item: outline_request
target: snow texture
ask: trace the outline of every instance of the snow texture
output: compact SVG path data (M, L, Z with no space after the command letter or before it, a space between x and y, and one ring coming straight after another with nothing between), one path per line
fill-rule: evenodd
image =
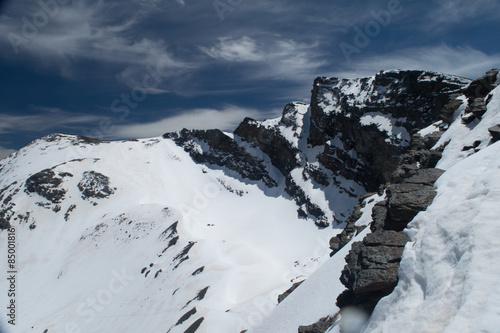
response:
M17 271L19 293L17 297L18 320L12 332L115 332L185 332L193 325L200 327L195 332L239 332L250 327L252 315L266 316L277 305L277 295L289 288L294 281L306 278L329 257L328 239L340 231L339 227L319 230L311 220L297 218L297 204L283 192L268 197L258 186L195 163L185 151L171 140L158 138L120 142L92 143L74 136L54 135L36 141L0 163L0 189L6 188L2 198L13 205L2 205L15 213L11 221L19 241ZM26 180L41 170L51 169L56 180L49 184L51 190L64 190L64 197L54 202L37 193L24 190ZM7 233L5 229L0 234L0 245L6 250ZM0 290L7 290L7 280L0 281ZM9 299L2 297L0 304L5 310ZM6 260L2 260L0 267L6 272ZM47 177L38 177L36 181L45 182Z
M412 240L405 248L399 272L400 281L394 292L380 301L365 332L413 332L417 333L448 332L497 332L500 325L500 282L498 278L500 271L499 259L500 255L500 205L500 143L497 143L449 168L437 182L438 194L431 206L424 212L419 214L409 225L407 231Z

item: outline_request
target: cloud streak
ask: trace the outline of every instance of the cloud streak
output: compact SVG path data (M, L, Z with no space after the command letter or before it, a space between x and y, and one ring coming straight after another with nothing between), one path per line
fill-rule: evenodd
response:
M425 30L431 30L439 26L460 23L469 24L479 19L483 21L487 20L500 18L500 3L495 0L477 0L473 1L465 0L442 0L437 4L437 8L435 8L430 12L425 21Z
M285 79L295 81L300 81L307 77L311 77L318 73L319 68L327 64L325 60L320 59L323 54L319 51L317 43L306 44L297 42L291 39L285 39L279 36L263 36L259 42L255 38L248 36L244 36L240 38L225 37L219 38L217 43L210 47L200 47L201 50L210 57L221 62L226 62L245 63L251 67L247 72L248 77L254 79Z
M165 133L178 131L184 128L204 130L211 129L219 129L229 131L233 131L241 122L246 117L262 117L263 113L258 110L231 105L228 105L221 109L211 109L211 108L188 110L178 115L151 122L141 124L123 125L117 126L111 138L114 139L120 138L124 139L137 138L145 138L159 136ZM277 112L270 112L266 115L272 116L276 116Z

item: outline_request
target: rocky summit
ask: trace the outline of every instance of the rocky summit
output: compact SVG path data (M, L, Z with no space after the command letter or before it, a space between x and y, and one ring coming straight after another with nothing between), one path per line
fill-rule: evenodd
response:
M233 133L216 130L184 130L149 139L122 141L104 141L61 133L39 138L0 162L0 235L4 242L15 233L20 255L15 267L22 288L17 301L22 319L16 328L20 332L178 332L245 332L252 333L331 332L401 332L404 308L416 315L423 309L442 310L441 318L422 322L428 332L444 331L456 322L472 323L483 295L487 314L494 316L482 331L497 327L499 306L480 290L473 289L482 278L471 273L476 269L484 273L485 284L497 298L495 255L481 243L496 244L494 221L498 222L498 195L500 187L498 149L500 118L499 70L493 70L476 80L427 71L395 70L357 79L322 77L314 80L310 104L293 102L285 106L280 117L261 121L245 117ZM463 314L458 304L466 304L468 312ZM6 279L0 282L3 291L8 289ZM435 278L428 267L435 267Z

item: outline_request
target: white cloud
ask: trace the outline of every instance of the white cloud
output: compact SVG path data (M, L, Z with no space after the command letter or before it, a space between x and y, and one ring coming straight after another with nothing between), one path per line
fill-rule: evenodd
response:
M327 63L326 60L319 60L322 55L318 50L317 43L306 44L297 42L290 39L282 39L278 36L266 36L266 40L260 43L248 36L244 36L238 39L227 37L219 38L218 42L213 46L209 48L205 47L200 47L201 50L212 58L221 61L244 63L252 64L258 67L250 69L247 77L255 79L285 79L299 81L312 78L319 74L318 69Z
M40 26L30 36L23 32L25 22L19 17L11 17L5 16L0 24L0 34L8 37L0 40L4 43L2 53L6 55L32 55L40 64L54 66L64 75L70 77L75 75L75 61L90 60L102 63L137 69L141 68L143 73L145 67L162 68L162 77L178 75L194 66L176 58L168 49L168 45L163 40L146 38L136 39L131 32L137 23L141 21L139 14L129 16L119 22L110 23L110 12L116 11L116 7L107 7L102 0L96 0L97 4L90 1L76 1L71 5L59 6L57 13L47 19L47 23ZM31 17L40 7L27 2L23 18Z
M16 151L16 150L5 148L1 146L0 147L0 160L5 158L7 157L12 153Z
M217 59L222 59L228 61L240 62L253 61L261 61L264 59L264 55L257 50L257 44L255 40L247 36L245 36L239 39L234 39L227 37L218 38L219 41L216 45L210 48L200 47L202 51L211 57Z
M357 77L373 75L381 70L394 69L407 69L426 70L452 74L474 79L480 77L487 71L493 68L498 68L500 61L500 54L489 55L469 47L454 47L447 45L441 45L436 47L418 48L411 48L402 50L389 54L380 55L360 60L352 65L352 66L334 74L334 76L345 77Z
M166 118L158 121L141 124L125 125L117 126L113 134L113 138L143 138L159 136L165 133L182 130L183 128L204 130L209 129L218 129L232 131L238 126L245 117L252 117L256 118L264 116L262 113L254 109L245 108L229 105L220 110L214 109L194 109L175 116ZM275 115L274 111L268 115Z

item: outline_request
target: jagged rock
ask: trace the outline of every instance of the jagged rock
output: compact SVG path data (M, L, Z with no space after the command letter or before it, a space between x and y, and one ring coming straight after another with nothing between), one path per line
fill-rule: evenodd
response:
M97 172L93 171L87 171L89 172L84 172L82 180L78 183L78 189L82 192L82 196L84 199L93 198L99 198L97 199L107 198L111 195L114 194L114 190L110 186L110 181L109 177Z
M281 135L273 128L267 128L263 126L258 122L250 118L245 118L243 122L242 122L233 133L241 137L241 139L255 145L257 147L263 152L268 155L273 165L285 176L296 167L300 165L300 161L296 157L299 151L296 148L292 147L289 141ZM285 117L285 122L287 121L287 117Z
M263 161L251 155L241 147L232 139L219 130L191 130L183 129L183 131L163 134L163 138L171 139L183 148L193 159L197 163L220 166L236 172L245 178L255 181L261 181L269 187L276 187L277 183L268 173L263 163ZM208 149L202 149L199 143L204 143L208 145Z
M448 104L445 105L441 113L441 118L445 123L450 124L452 123L454 119L454 115L456 111L463 103L463 101L458 98L462 95L460 94L451 94L449 98Z
M485 76L471 82L469 86L463 91L468 100L468 105L464 112L462 120L465 124L469 124L476 119L481 119L486 111L486 106L485 97L494 89L498 86L496 83L499 70L495 68L494 70L488 71Z
M59 204L66 194L66 190L64 188L60 188L64 177L70 177L74 176L68 173L63 173L57 174L51 169L46 169L29 177L26 181L25 185L27 193L35 193L41 196L55 204Z
M387 200L379 202L375 204L372 210L372 222L370 226L372 232L376 232L377 230L381 230L385 229L388 208L387 207Z
M375 125L362 125L360 119L370 113L382 117L386 116L394 121L394 125L411 133L414 128L423 128L438 121L445 106L450 103L450 95L460 91L471 82L465 79L421 71L386 71L376 75L374 79L365 78L354 81L334 78L317 78L314 83L311 102L311 125L308 142L315 146L324 146L324 151L318 158L321 163L336 175L355 180L369 191L376 191L381 183L391 182L392 174L400 164L400 155L409 149L409 142L403 137L391 137ZM433 153L428 156L422 156L423 160L431 159L430 164L437 161ZM359 93L352 94L354 84ZM340 140L342 145L329 143ZM429 137L428 145L434 141Z
M500 139L500 125L495 125L497 126L490 127L488 130L491 135L494 142L499 141Z
M372 210L372 223L370 227L373 232L365 237L362 242L354 243L346 259L347 264L342 272L341 281L348 289L337 298L337 305L341 307L355 305L371 312L380 299L392 292L398 281L397 273L404 246L409 239L402 231L418 212L425 210L432 201L436 193L433 184L445 172L439 169L432 168L428 169L415 169L407 172L401 183L397 184L391 184L387 191L387 200L377 203Z
M335 322L338 318L338 314L334 316L330 316L322 318L317 322L313 324L305 326L300 326L298 329L298 333L325 333Z
M385 229L400 231L404 229L407 225L419 212L423 211L430 205L436 194L435 189L433 185L438 178L445 172L439 169L419 169L412 175L405 179L399 184L393 184L387 189L388 196L387 217Z
M377 229L381 228L399 231L403 230L410 221L421 211L425 210L432 201L436 194L433 185L435 182L445 171L433 168L423 169L405 170L404 174L399 174L393 178L398 179L403 178L401 184L392 184L387 191L388 198L387 203L386 221L383 224L379 215L374 221L373 228ZM380 210L383 209L379 207L376 209Z
M483 98L487 96L491 91L497 87L496 80L497 82L497 76L500 70L498 69L493 69L489 71L482 77L472 81L467 88L465 88L463 92L469 99L474 98Z
M410 240L407 235L401 232L381 230L367 235L362 242L357 242L352 245L352 248L346 258L346 265L342 273L340 280L349 290L340 295L337 299L337 304L340 308L351 305L355 305L371 312L380 298L392 292L398 281L398 277L397 272L405 244Z
M303 280L295 283L288 289L283 293L279 295L278 296L278 303L280 303L293 292L296 288L302 284L305 280Z

